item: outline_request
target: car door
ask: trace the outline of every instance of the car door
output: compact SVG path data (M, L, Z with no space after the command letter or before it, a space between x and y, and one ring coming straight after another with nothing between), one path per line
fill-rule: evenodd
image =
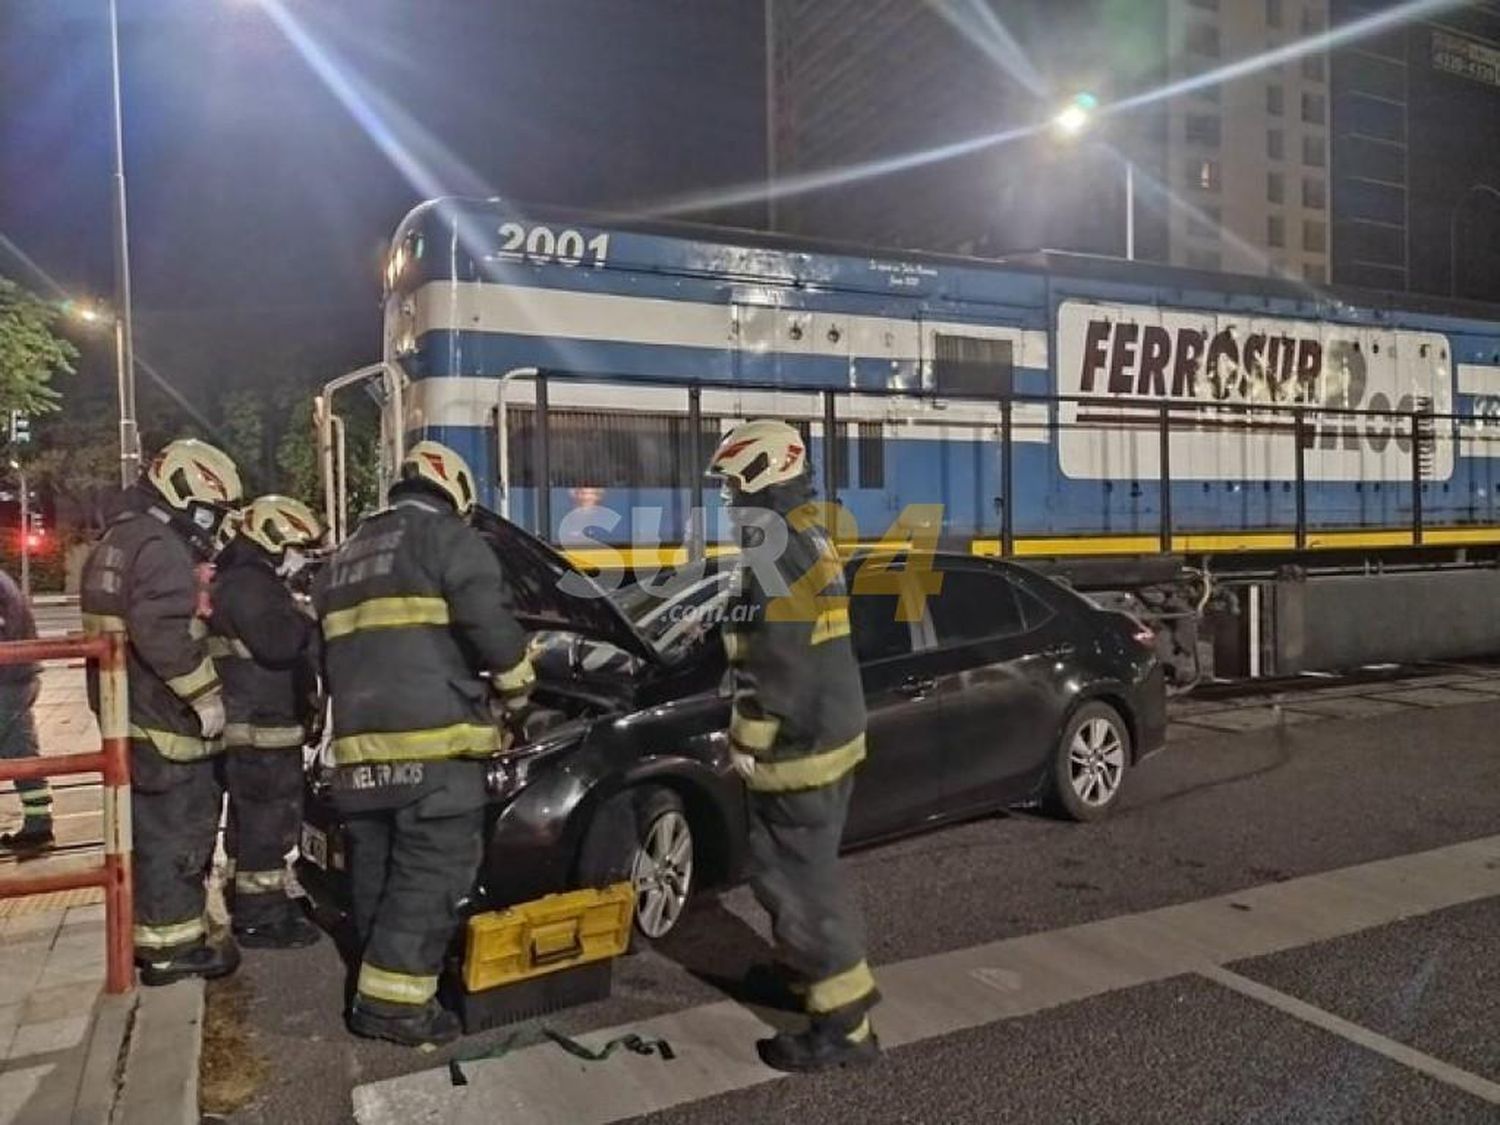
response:
M919 650L924 622L905 622L898 620L896 596L857 594L851 598L851 628L860 663L867 710L867 759L858 772L844 840L854 842L910 828L942 812L950 784L947 774L947 741L943 732L941 692L925 666L926 653Z
M1031 792L1047 764L1056 736L1060 677L1065 676L1067 643L1052 610L1011 580L1003 567L969 560L944 560L942 589L927 600L934 645L927 662L942 709L941 719L949 746L946 799L951 810L1018 799Z

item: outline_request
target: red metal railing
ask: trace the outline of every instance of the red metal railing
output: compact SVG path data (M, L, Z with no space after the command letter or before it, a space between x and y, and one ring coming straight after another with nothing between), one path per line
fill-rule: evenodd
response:
M74 871L23 877L0 877L0 899L101 886L105 896L106 934L106 992L123 993L133 988L133 893L131 867L131 830L128 745L129 731L125 665L125 641L122 634L108 634L98 637L0 643L0 666L83 657L98 665L100 676L100 711L101 751L94 753L59 755L0 761L0 780L31 780L99 771L103 779L104 864Z

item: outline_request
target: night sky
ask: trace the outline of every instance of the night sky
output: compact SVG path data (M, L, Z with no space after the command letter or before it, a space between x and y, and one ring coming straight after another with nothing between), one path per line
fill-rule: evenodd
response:
M200 405L266 335L316 383L379 354L379 265L388 237L401 216L426 193L406 180L253 0L121 0L127 166L139 349ZM313 37L350 73L418 124L401 138L450 191L486 191L553 206L609 207L763 176L763 38L760 0L282 0ZM0 229L69 290L112 295L107 0L0 0ZM0 271L36 289L40 283L0 249Z

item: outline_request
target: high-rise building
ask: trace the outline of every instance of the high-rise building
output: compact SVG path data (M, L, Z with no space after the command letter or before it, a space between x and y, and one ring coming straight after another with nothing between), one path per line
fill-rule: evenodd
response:
M1464 296L1500 302L1500 115L1500 3L1469 3L1379 36L1361 40L1337 51L1332 61L1333 272L1334 280L1360 286ZM1388 6L1368 0L1332 0L1332 15L1341 23L1365 17Z
M1121 255L1125 252L1126 162L1133 167L1135 256L1201 268L1260 273L1278 271L1319 283L1329 274L1329 104L1327 59L1319 52L1217 84L1195 86L1190 79L1320 31L1328 25L1328 0L1018 0L990 8L997 20L952 18L971 7L896 0L769 0L771 158L775 175L893 163L916 152L941 152L1047 120L1070 93L1087 89L1105 105L1157 91L1179 91L1146 101L1127 113L1106 114L1071 145L1045 130L1026 139L973 148L962 157L853 180L835 189L789 198L779 205L775 225L791 232L934 250L994 252L1045 247Z
M1320 52L1224 82L1200 87L1168 101L1169 260L1174 264L1243 273L1279 273L1319 283L1328 278L1328 106L1326 57ZM1322 0L1179 0L1168 6L1169 82L1178 84L1237 60L1255 57L1323 30L1328 9Z

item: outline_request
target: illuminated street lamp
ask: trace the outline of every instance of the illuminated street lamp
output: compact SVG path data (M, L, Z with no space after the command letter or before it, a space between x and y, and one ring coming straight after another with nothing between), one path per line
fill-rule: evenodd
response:
M133 364L127 363L130 336L127 321L101 302L68 300L63 303L64 314L87 328L101 328L108 325L113 329L120 394L121 477L122 488L129 488L140 475L140 451L135 427L134 404L134 379Z
M62 302L62 311L69 318L89 328L95 328L118 323L118 319L111 308L101 302L73 299Z
M1054 117L1052 122L1055 133L1064 141L1072 141L1087 131L1092 124L1099 103L1095 96L1086 92L1075 95ZM1125 209L1126 243L1125 252L1127 259L1135 260L1134 179L1133 161L1125 159Z
M1053 123L1058 132L1065 138L1075 137L1084 131L1091 123L1093 110L1097 107L1097 99L1088 94L1078 94L1056 116Z

